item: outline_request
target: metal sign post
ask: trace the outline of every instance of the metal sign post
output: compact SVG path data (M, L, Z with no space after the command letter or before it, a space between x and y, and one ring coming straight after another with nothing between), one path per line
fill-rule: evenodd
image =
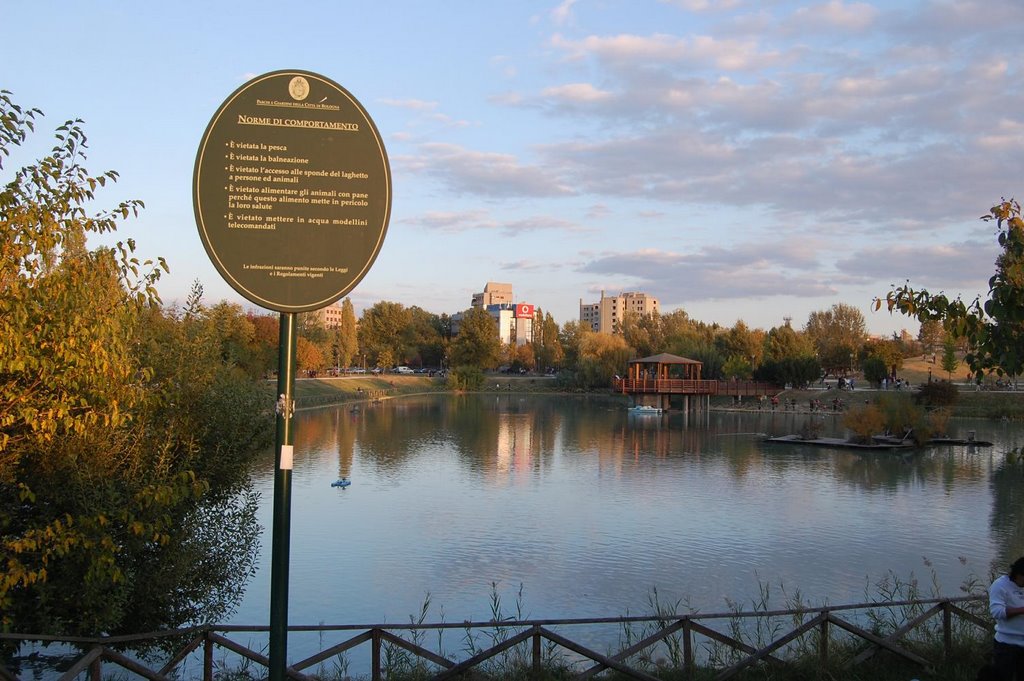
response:
M296 315L292 313L280 313L276 422L272 563L271 568L269 677L274 681L284 681L287 661L288 584L290 553L291 492L294 434L293 429L294 393L296 358Z
M217 110L205 132L196 158L193 181L194 212L202 243L218 272L239 294L257 305L280 312L276 453L270 607L270 681L284 681L287 662L288 583L295 368L296 364L296 313L316 310L331 304L350 292L369 270L381 248L390 218L392 197L390 167L380 134L363 106L339 84L309 71L288 70L259 75L236 90Z

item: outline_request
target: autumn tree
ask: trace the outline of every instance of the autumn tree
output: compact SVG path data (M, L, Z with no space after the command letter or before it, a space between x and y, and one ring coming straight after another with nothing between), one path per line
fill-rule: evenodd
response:
M534 340L533 344L536 364L541 371L560 366L564 357L564 352L561 345L559 325L555 321L550 313L544 313L542 317L538 311L538 315L534 322Z
M859 354L862 365L868 359L874 358L882 361L886 368L886 375L893 378L904 365L904 347L898 339L872 339L865 342Z
M591 333L590 328L576 320L570 320L561 327L558 337L560 346L563 354L563 368L571 371L575 370L580 358L582 337L587 333Z
M630 349L621 335L587 331L582 336L580 342L580 354L573 380L575 387L586 389L610 387L614 376L624 374L630 355Z
M279 315L267 314L257 314L250 312L247 317L253 328L253 343L252 352L255 364L260 367L263 376L268 376L277 370L278 366L280 323Z
M804 330L814 344L818 358L823 368L827 373L836 374L849 371L866 337L866 327L863 315L856 307L842 303L837 303L827 310L811 312Z
M660 315L656 312L649 314L641 314L636 312L626 311L619 324L619 331L628 346L632 348L637 357L647 357L662 351L665 343L664 334L664 326Z
M776 362L792 358L813 357L815 353L814 345L807 335L794 329L787 323L779 327L774 327L767 332L764 339L763 354L764 360Z
M483 308L471 308L463 314L458 333L452 344L452 365L457 366L468 366L486 370L494 368L501 359L501 343L494 318Z
M765 334L763 346L764 352L762 363L754 370L754 379L781 386L790 385L796 387L802 387L821 378L821 366L815 355L814 346L805 333L794 330L788 322L780 327L774 327Z
M715 345L723 356L731 361L732 373L741 377L748 377L751 371L762 362L765 334L761 329L750 329L742 320L738 320L734 326L719 333L715 338Z
M416 306L409 308L409 325L406 331L406 347L410 350L406 359L414 365L423 366L440 366L446 351L446 343L442 334L442 325L437 315Z
M404 360L407 354L407 329L411 319L409 311L399 303L382 300L364 311L358 329L359 346L367 355L371 363L386 368Z
M55 145L46 157L15 172L0 188L0 621L1 627L61 634L117 633L136 627L146 630L165 629L227 615L253 565L251 557L258 530L244 492L248 460L268 415L258 407L262 392L246 374L239 342L247 328L232 309L205 310L193 299L186 313L195 324L160 311L154 283L166 265L136 260L130 239L109 248L89 249L88 236L113 232L120 222L143 208L140 201L127 201L98 212L91 207L100 190L118 178L114 172L91 176L84 167L86 138L78 120L57 128ZM0 162L25 140L40 112L18 107L7 92L0 92Z
M357 332L357 324L353 306L351 301L347 296L342 302L340 323L334 331L334 343L337 350L337 367L351 367L358 354L359 350Z
M916 290L908 284L890 290L884 298L875 301L876 310L885 304L890 312L897 311L922 321L940 320L954 341L961 339L968 341L969 349L963 360L977 377L990 373L1015 377L1024 372L1024 223L1019 202L1012 199L1001 201L980 219L996 224L997 240L1001 250L995 262L995 272L989 280L988 298L983 302L980 297L968 304L958 297L952 300L942 293L933 294L924 289Z
M925 352L930 353L942 344L946 334L941 321L937 319L932 319L921 322L918 335L918 340L921 344Z
M691 348L701 348L706 356L708 348L713 348L714 340L721 327L717 324L710 324L691 319L685 311L680 308L670 313L661 315L661 321L664 340L663 351L695 359L694 352Z

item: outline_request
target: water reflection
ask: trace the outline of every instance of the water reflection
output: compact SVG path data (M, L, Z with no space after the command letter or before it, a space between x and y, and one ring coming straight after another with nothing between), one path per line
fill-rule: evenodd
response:
M992 449L946 447L908 455L762 445L763 435L798 432L808 417L821 420L828 434L842 434L841 424L832 414L809 416L780 411L709 413L630 417L619 400L590 397L497 395L430 396L299 413L296 425L292 558L292 619L293 623L405 621L429 591L450 619L486 618L491 581L513 590L522 582L528 611L533 616L603 616L642 611L652 586L670 598L684 597L704 611L722 609L726 597L741 602L756 595L760 581L797 588L812 602L861 600L866 586L890 570L904 576L933 570L949 594L972 572L981 575L1024 551L1022 467L1006 467L1001 454L1024 438L1020 427L974 421L956 425L996 444ZM257 583L235 622L264 621L266 593ZM353 486L344 492L328 486L338 475L353 478ZM272 462L259 473L266 488L271 484Z

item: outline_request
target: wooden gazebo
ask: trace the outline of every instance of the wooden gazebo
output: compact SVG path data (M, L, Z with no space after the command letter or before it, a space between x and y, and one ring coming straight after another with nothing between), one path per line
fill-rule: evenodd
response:
M707 380L701 378L702 362L666 353L629 361L626 378L616 377L613 386L616 391L630 395L636 405L646 405L670 409L671 396L680 395L681 409L700 411L708 409L710 395L727 395L739 398L746 396L762 396L779 392L779 388L768 383L748 381L729 381Z
M641 380L645 378L664 380L673 378L687 380L700 380L702 366L702 362L666 353L662 353L648 357L631 360L628 367L628 378L634 380Z
M616 380L615 389L631 396L635 404L653 406L663 409L670 409L671 395L682 395L683 409L688 411L692 407L699 409L706 409L706 396L714 390L715 381L701 381L702 362L666 353L662 353L653 356L631 360L628 366L626 378ZM689 396L705 396L692 405Z

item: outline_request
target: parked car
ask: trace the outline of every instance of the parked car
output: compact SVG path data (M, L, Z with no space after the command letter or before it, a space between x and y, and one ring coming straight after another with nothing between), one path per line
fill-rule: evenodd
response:
M407 366L398 366L395 370L396 373L401 374L413 374L414 370Z

